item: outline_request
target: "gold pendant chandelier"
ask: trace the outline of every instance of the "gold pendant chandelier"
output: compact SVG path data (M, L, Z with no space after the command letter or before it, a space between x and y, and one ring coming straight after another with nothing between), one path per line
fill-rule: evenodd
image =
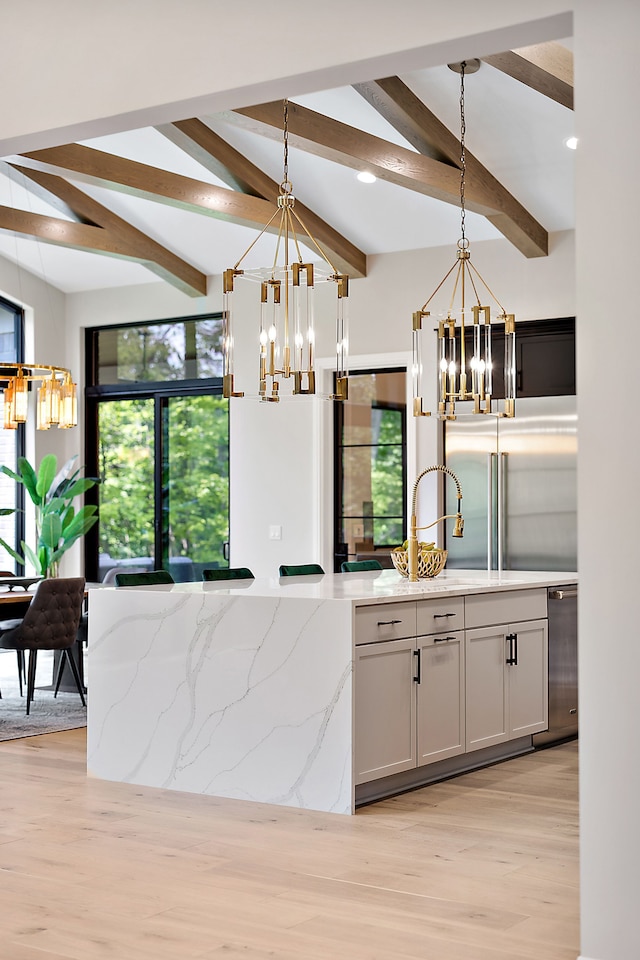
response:
M337 271L294 209L295 200L292 185L288 177L288 103L285 99L283 128L284 140L284 170L275 212L234 266L223 272L224 307L223 312L224 331L223 346L224 367L223 390L224 397L244 397L246 391L237 391L235 385L235 338L240 310L235 303L236 285L243 280L257 282L259 290L260 316L256 352L259 400L276 403L282 396L281 387L286 380L291 384L291 395L316 394L315 357L314 294L316 283L326 281L334 285L336 297L335 322L336 353L335 390L329 399L346 400L348 392L348 347L346 303L349 292L349 277ZM276 223L278 216L277 241L273 264L270 268L245 270L240 266L258 240ZM317 251L323 262L318 264L303 261L300 243Z
M55 425L63 429L77 426L77 388L68 369L51 365L10 362L0 362L0 384L5 383L3 394L4 399L3 422L4 429L17 429L18 425L27 422L28 410L29 383L40 383L37 392L37 429L46 430Z
M440 419L456 419L456 401L472 401L472 413L511 417L515 416L516 374L515 331L515 316L507 312L472 263L468 240L465 234L465 177L466 173L464 79L466 73L476 72L481 61L472 60L448 66L460 74L460 189L461 235L457 243L456 261L421 308L413 313L413 416L431 416L425 409L425 397L429 391L423 366L423 320L432 315L427 306L451 277L453 288L448 306L438 317L438 415ZM499 310L496 321L504 327L504 400L500 409L493 397L494 382L491 308L482 304L479 289L495 303ZM469 288L475 301L469 309L467 298Z

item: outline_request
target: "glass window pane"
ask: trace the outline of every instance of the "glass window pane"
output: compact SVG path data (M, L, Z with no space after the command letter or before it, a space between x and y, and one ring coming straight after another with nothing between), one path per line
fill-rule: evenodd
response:
M223 554L223 545L228 539L229 471L229 438L228 401L217 395L176 397L169 400L165 462L163 472L163 523L166 547L165 565L177 582L202 579L202 570L206 567L228 566Z
M365 513L373 511L367 509L366 504L372 502L371 467L372 448L367 446L363 447L344 448L343 457L343 495L342 512L343 516L355 516L362 517Z
M405 371L399 371L349 375L349 400L344 404L342 440L344 445L378 443L380 425L379 418L381 409L394 409L404 415L406 400Z
M351 374L349 381L349 398L338 411L340 429L337 438L342 440L338 461L341 465L339 484L340 502L338 506L337 547L336 562L347 556L365 555L381 547L398 545L404 541L406 484L406 449L405 428L406 406L406 370Z
M0 362L5 361L14 362L23 359L19 354L18 328L22 315L21 309L11 303L0 300ZM0 463L15 472L17 468L17 458L24 451L19 449L23 441L21 431L5 430L0 427ZM23 532L16 536L16 526L23 531L24 525L24 518L22 513L15 512L10 515L0 517L0 535L14 550L23 536ZM17 484L5 475L0 475L0 507L17 511L18 505ZM25 571L4 548L0 548L0 569L21 574ZM4 423L3 394L0 390L0 416Z
M371 514L375 516L402 515L404 473L403 466L403 445L381 447L376 446L345 448L343 455L343 497L342 512L344 516L362 516Z
M124 567L154 568L154 402L152 398L101 402L98 409L99 452L98 467L101 482L98 488L99 504L99 580L121 561L127 561Z
M17 454L16 431L0 429L0 462L11 470L15 472L17 468ZM17 510L17 483L3 474L0 477L0 507L13 510ZM0 537L16 550L16 513L0 517ZM16 565L16 561L4 548L0 548L0 569L23 574L24 568Z
M367 527L367 521L363 522L362 518L344 518L343 525L344 542L348 547L348 554L351 559L359 556L364 557L372 555L374 551L381 551L381 562L385 561L387 566L391 566L390 558L386 548L390 549L403 543L404 520L401 516L397 518L371 519L372 534L368 537L364 535Z
M222 321L220 317L202 318L136 326L103 328L95 332L97 385L150 382L160 382L217 377L222 376L223 361L221 348L222 332Z
M17 353L16 332L15 328L16 324L16 315L19 309L9 305L5 304L0 301L0 361L14 361L18 360Z
M402 516L403 510L403 488L404 482L403 459L403 448L400 444L396 446L373 447L371 462L371 486L374 516Z
M393 519L383 519L379 518L374 520L374 541L377 547L385 546L393 547L402 545L404 541L403 534L403 517Z

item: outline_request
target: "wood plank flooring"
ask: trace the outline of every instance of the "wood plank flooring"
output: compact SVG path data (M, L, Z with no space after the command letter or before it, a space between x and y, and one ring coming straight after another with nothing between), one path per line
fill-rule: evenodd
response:
M0 956L5 960L179 960L183 958L268 960L574 960L578 954L578 870L577 743L565 744L366 807L353 818L175 793L85 778L85 730L0 743Z

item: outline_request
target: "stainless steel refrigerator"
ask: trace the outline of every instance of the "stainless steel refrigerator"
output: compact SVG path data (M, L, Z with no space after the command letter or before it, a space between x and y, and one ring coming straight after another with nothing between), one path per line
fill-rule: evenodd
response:
M575 571L577 567L576 493L577 419L576 396L522 398L516 401L516 416L512 419L468 415L444 424L444 462L460 479L463 494L464 538L454 540L446 530L447 567L474 569ZM447 482L445 486L446 513L455 512L455 488Z

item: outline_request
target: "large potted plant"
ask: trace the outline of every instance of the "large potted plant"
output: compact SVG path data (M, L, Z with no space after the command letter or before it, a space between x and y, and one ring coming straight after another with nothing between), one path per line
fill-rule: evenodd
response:
M58 472L56 455L50 454L43 458L37 470L24 457L18 458L17 473L2 464L0 472L23 485L35 507L36 529L36 546L34 550L22 540L22 556L0 537L0 543L19 564L24 566L28 562L33 566L37 574L44 578L58 576L60 559L67 550L97 522L97 506L93 504L85 505L76 511L72 502L96 484L97 480L80 476L81 470L75 466L77 456L72 457ZM14 508L2 508L0 514L7 515L14 513Z

